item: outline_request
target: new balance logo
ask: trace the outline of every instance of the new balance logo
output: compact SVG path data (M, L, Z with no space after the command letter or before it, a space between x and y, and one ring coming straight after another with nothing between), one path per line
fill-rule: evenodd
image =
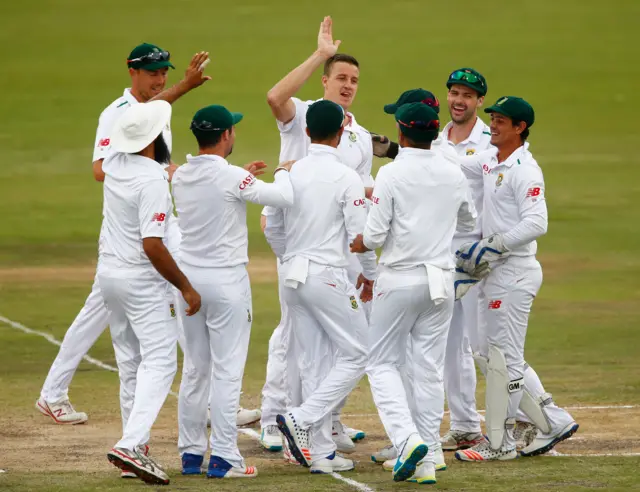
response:
M65 415L64 410L63 408L60 408L52 412L56 418L59 418Z
M154 213L152 217L152 222L162 222L165 220L166 216L166 214L162 213Z
M529 188L527 191L526 197L528 198L531 197L536 197L540 195L541 189L542 188L536 187L532 187L534 188Z
M501 300L492 300L494 301L489 301L488 308L491 309L500 309L501 305Z

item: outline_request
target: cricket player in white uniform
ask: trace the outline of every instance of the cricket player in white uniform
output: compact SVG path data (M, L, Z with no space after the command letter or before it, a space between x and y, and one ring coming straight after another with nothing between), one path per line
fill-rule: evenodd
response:
M375 404L386 431L399 454L393 473L394 481L412 480L419 483L436 483L435 454L432 448L439 447L439 429L444 411L443 371L448 331L454 304L454 257L450 249L455 230L472 231L475 225L476 214L467 180L453 158L445 154L430 150L432 141L438 137L439 122L437 113L425 104L417 102L403 105L395 111L401 149L395 161L383 167L377 175L372 207L363 233L351 246L352 252L363 252L382 247L378 276L375 286L369 338L370 358L367 371ZM407 394L402 370L407 350L407 338L411 339L414 386L413 396Z
M163 242L173 206L168 186L168 175L160 164L169 164L170 154L161 134L171 118L171 105L165 101L154 101L129 107L114 124L111 140L114 152L103 162L102 169L105 174L103 220L97 278L109 315L109 324L122 385L121 394L134 394L133 403L125 424L123 436L107 455L109 461L122 470L134 473L145 482L153 484L169 484L169 478L155 461L146 455L146 447L152 426L169 392L177 367L177 342L178 330L172 285L178 289L186 302L188 315L194 315L200 308L200 297L180 270Z
M183 80L165 92L168 68L173 68L169 53L154 45L145 43L134 48L127 59L132 86L104 110L100 116L93 156L93 173L96 180L102 182L105 176L102 167L104 159L113 153L112 144L112 129L115 122L128 108L140 102L146 102L154 98L160 98L171 102L208 80L199 69L208 57L207 53L199 53L194 56ZM82 309L66 333L58 354L51 367L42 389L40 397L36 403L36 408L59 424L78 424L86 422L88 418L86 413L75 411L68 398L68 389L74 374L81 360L106 328L108 323L108 315L96 276L91 292ZM180 239L177 223L171 219L172 213L168 220L167 246L173 254L177 254ZM163 131L163 138L170 152L172 143L170 126L168 122ZM168 172L172 172L175 168L169 167Z
M457 459L465 461L509 460L517 457L515 429L518 407L528 416L538 429L537 438L520 452L524 457L545 453L577 431L578 426L569 413L555 405L550 395L546 393L536 373L524 362L524 346L529 315L533 301L542 283L542 269L536 258L537 245L536 239L547 232L548 219L542 171L527 147L526 140L535 118L533 109L524 99L506 95L484 111L491 114L491 144L497 147L475 157L461 158L466 172L484 177L483 240L463 244L457 253L460 267L470 273L488 264L492 270L480 285L479 364L486 375L486 430L489 441L455 453Z
M268 184L256 179L254 174L263 174L264 162L250 163L245 169L229 164L226 158L231 154L235 140L235 125L243 119L241 113L232 113L222 106L212 105L199 110L192 119L191 129L199 145L198 156L187 155L187 162L174 173L173 192L182 237L180 266L202 297L202 308L195 316L183 317L187 354L192 364L192 370L183 374L179 397L179 451L182 458L183 474L200 474L207 447L206 413L209 398L211 411L211 454L207 474L211 478L252 478L258 475L256 467L246 466L237 446L236 416L249 343L252 318L251 290L246 267L248 260L248 234L246 222L246 202L277 207L287 207L293 204L293 192L288 174L290 163L276 169L275 183Z
M373 155L370 133L357 123L352 113L348 112L357 93L359 81L359 64L354 57L343 54L336 54L340 41L333 41L331 17L325 17L320 26L317 49L308 59L277 83L269 92L267 98L278 125L281 139L280 162L301 159L307 155L311 141L305 132L306 126L305 119L307 110L314 101L302 101L294 96L321 65L325 65L322 80L324 91L323 99L332 101L340 105L346 112L346 125L338 149L342 162L357 172L363 182L363 188L367 188L366 193L370 196L372 183L370 178ZM275 416L284 411L288 399L284 381L295 381L294 367L284 373L287 354L295 359L295 354L289 354L290 340L286 318L287 308L283 306L283 316L269 343L269 359L266 382L263 391L261 444L267 449L275 451L280 449L280 436L275 425ZM345 426L340 422L339 412L344 404L337 409L333 416L333 437L341 452L349 453L355 450L353 442L365 438L365 432ZM349 276L354 286L362 270L355 255L349 255ZM371 286L366 285L362 288L370 294ZM280 296L281 304L287 302ZM268 207L263 213L270 214Z
M278 238L285 237L284 246L278 253L284 270L284 294L295 335L296 350L299 356L303 403L276 418L278 426L285 436L295 457L300 464L311 467L311 473L328 473L353 469L353 462L336 454L336 445L332 438L331 413L355 386L364 373L366 362L366 350L360 339L367 326L365 314L357 298L357 291L347 274L349 252L347 245L364 226L366 216L364 188L358 174L341 163L338 147L343 132L344 110L335 102L324 100L311 105L306 114L307 133L312 141L308 156L298 161L290 174L295 200L293 207L284 211L284 228L270 227L283 223L267 216L266 236L271 245L284 244ZM375 276L375 263L361 256L363 270L359 282L366 282Z

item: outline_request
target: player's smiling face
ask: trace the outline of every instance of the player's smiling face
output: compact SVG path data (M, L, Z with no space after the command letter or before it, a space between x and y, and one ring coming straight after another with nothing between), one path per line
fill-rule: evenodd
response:
M130 73L132 78L132 88L136 88L135 92L141 95L144 100L140 102L146 102L164 90L167 80L168 68L163 68L156 70L130 69Z
M453 84L449 90L447 97L448 107L451 118L455 123L462 124L476 117L477 108L481 106L484 98L478 95L476 91L464 85L458 84Z
M491 136L490 143L499 148L504 145L512 143L516 141L520 142L520 134L524 129L525 124L521 123L521 126L513 125L512 119L499 113L491 113L491 119L490 128Z
M323 75L322 80L324 88L324 99L330 100L340 105L347 111L352 104L358 89L359 77L359 68L349 63L341 62L335 62L331 68L329 75Z

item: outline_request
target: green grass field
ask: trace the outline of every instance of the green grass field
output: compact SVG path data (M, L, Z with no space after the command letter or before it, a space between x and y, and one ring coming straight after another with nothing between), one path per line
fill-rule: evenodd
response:
M505 94L528 98L537 112L530 147L545 172L550 220L549 234L538 243L545 280L531 319L525 354L559 404L573 407L640 405L639 323L640 319L640 232L640 164L636 124L639 69L635 35L640 9L638 0L618 0L606 3L582 0L420 2L416 0L335 2L238 0L234 2L180 0L149 3L115 0L106 4L68 0L7 3L0 18L3 65L0 81L0 146L3 155L0 176L3 211L0 232L0 315L61 339L90 290L101 216L102 189L91 175L92 146L99 113L128 86L125 58L133 46L147 40L170 50L176 69L169 82L178 82L192 53L208 49L213 59L207 70L213 80L174 105L174 161L195 150L188 126L192 114L203 105L219 103L246 114L238 128L233 163L262 159L274 166L279 148L278 132L266 102L267 89L314 50L318 25L324 15L333 15L335 37L344 41L340 50L355 55L361 61L361 86L353 110L361 124L376 132L393 133L394 122L381 108L405 89L422 86L435 92L444 104L448 72L460 66L474 66L488 78L488 103ZM0 470L0 490L116 490L146 487L139 481L123 483L104 456L120 434L117 375L83 362L70 389L73 404L91 416L88 425L71 428L53 426L32 408L57 348L42 338L26 334L0 322ZM450 462L435 488L446 490L636 490L639 457L621 456L640 452L640 407L604 409L583 408L572 411L582 430L558 450L575 457L545 457L481 466ZM172 487L181 490L357 490L357 486L329 477L313 477L261 449L249 437L241 437L242 451L249 462L258 466L261 477L249 483L212 482L179 476L175 398L170 397L155 428L152 451L172 473ZM251 268L261 272L253 277L254 325L244 387L243 405L258 406L267 356L267 341L279 318L273 259L258 227L258 207L249 209ZM367 460L370 452L387 443L364 381L347 407L345 421L370 433L357 451L358 471L342 474L375 491L409 489L411 484L393 484L389 475ZM111 365L116 363L107 333L89 354ZM319 74L301 92L308 98L321 96ZM584 457L591 454L612 454L608 457Z

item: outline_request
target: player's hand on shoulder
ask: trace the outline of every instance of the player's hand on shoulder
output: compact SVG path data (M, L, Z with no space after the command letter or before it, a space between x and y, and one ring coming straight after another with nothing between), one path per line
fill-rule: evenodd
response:
M293 166L297 161L295 160L289 160L278 165L278 167L274 170L274 174L279 170L285 170L288 172L290 172Z
M262 161L254 161L249 163L244 166L244 169L249 172L255 176L259 176L265 173L264 169L268 168L267 167L266 163Z
M318 38L318 52L328 59L336 54L341 43L340 39L334 42L332 30L332 20L330 16L326 16L321 23Z
M204 68L210 63L209 53L204 51L197 53L193 56L189 65L185 73L184 81L185 81L190 89L198 87L212 78L212 77L204 75Z

